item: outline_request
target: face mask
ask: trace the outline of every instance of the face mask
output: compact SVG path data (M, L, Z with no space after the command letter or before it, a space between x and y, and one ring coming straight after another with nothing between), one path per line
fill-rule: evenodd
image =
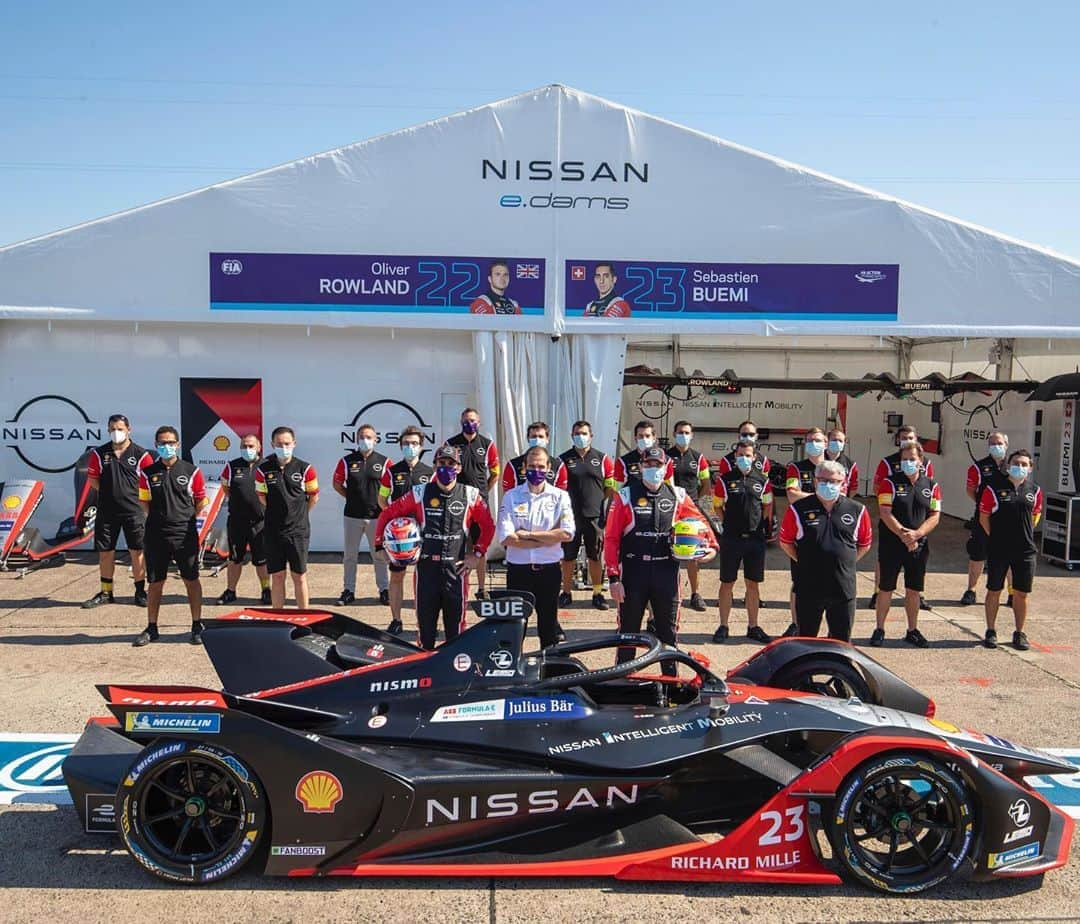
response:
M757 438L756 434L740 433L739 436L739 442L746 444L754 444Z
M178 446L174 444L161 444L156 447L157 453L161 459L165 460L175 458L178 451Z
M1029 468L1015 464L1009 465L1009 474L1010 478L1020 481L1025 480L1029 473Z
M653 446L655 442L654 438L639 437L636 441L637 448L642 452Z
M845 443L838 440L830 440L828 444L828 451L835 455L842 453L845 447Z
M675 436L675 443L679 448L684 449L690 445L692 437L692 434L682 433L677 433Z
M906 438L900 440L898 444L901 449L914 444L918 441L913 438Z
M288 461L293 455L293 446L274 446L273 448L275 456L281 461Z
M530 437L528 440L528 445L530 448L539 447L537 446L546 448L548 445L548 439L541 437Z
M479 428L479 422L470 420L466 421L462 421L462 432L467 435L471 435L477 433Z
M374 440L367 438L363 438L358 440L357 441L357 448L359 452L366 453L371 452L375 446Z
M529 484L536 486L545 483L547 479L547 474L545 470L529 469L526 472L526 478Z
M806 443L806 452L809 457L818 457L824 452L825 444L819 440L811 440Z
M664 471L662 467L642 467L641 472L643 481L648 487L655 488L659 487L663 482Z
M904 474L908 476L914 475L918 472L920 464L917 460L911 459L905 459L901 461L901 469Z
M591 436L582 433L572 434L572 442L576 449L587 449L591 444Z
M743 456L741 455L736 457L736 464L739 470L744 473L749 473L753 466L753 458L749 456Z
M835 501L840 496L841 490L840 484L832 482L819 482L816 487L817 496L824 501Z
M1002 444L991 444L988 448L989 454L992 458L999 462L1004 459L1008 448Z
M406 444L402 446L402 451L403 457L407 460L411 460L419 457L421 451L419 446L411 444Z
M258 459L258 450L252 447L245 447L247 446L241 448L242 458L249 462Z
M111 439L114 444L119 445L126 441L128 435L127 431L118 429L110 431L110 435Z
M439 466L436 470L436 477L439 483L444 486L448 486L456 480L457 476L457 469L453 466Z

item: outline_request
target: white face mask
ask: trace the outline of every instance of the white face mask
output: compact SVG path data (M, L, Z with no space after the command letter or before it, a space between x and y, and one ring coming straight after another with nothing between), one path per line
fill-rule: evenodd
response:
M365 453L371 452L374 449L375 441L369 438L362 438L357 440L357 448L360 452Z
M125 442L129 436L126 430L115 429L110 432L111 441L116 445L119 445Z

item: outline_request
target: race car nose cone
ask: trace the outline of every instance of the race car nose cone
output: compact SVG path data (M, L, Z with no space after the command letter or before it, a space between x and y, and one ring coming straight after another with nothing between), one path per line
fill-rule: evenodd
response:
M911 817L905 812L898 812L892 816L891 825L894 830L900 832L905 832L909 830L911 826Z
M204 814L206 809L205 801L200 797L196 796L192 796L184 803L184 811L187 816L191 818L195 818Z

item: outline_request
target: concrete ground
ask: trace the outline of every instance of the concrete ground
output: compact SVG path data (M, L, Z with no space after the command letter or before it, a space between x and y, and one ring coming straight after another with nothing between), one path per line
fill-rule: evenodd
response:
M1048 875L1043 883L1023 879L977 886L955 885L909 899L884 898L853 886L819 888L729 885L625 884L604 880L294 881L263 879L250 872L205 889L170 888L149 877L107 838L82 834L70 806L0 806L0 875L4 921L119 921L162 918L241 921L344 920L536 921L699 920L822 921L1059 921L1080 919L1080 862ZM1040 562L1029 620L1030 652L982 649L983 606L958 607L966 578L965 536L959 522L948 519L935 535L926 595L934 610L919 617L931 647L920 651L901 644L903 618L898 605L888 621L889 642L873 655L937 700L939 717L1039 746L1080 747L1080 660L1076 632L1080 577ZM117 604L85 612L78 604L98 589L93 555L81 553L64 566L17 579L0 573L0 675L4 681L4 717L0 732L79 732L87 716L103 712L94 683L117 681L217 685L202 649L187 645L188 619L178 579L169 581L161 642L136 651L129 644L146 617L131 605L131 579L119 571ZM709 613L683 612L683 646L704 652L719 670L743 659L757 647L743 638L745 612L737 606L732 615L733 640L721 647L710 643L716 623L716 572L709 568L702 577ZM770 549L761 623L771 634L787 626L788 568L780 550ZM341 587L340 565L320 554L311 571L313 606L331 607ZM591 609L584 591L560 617L568 632L611 629L616 616ZM370 567L361 566L359 602L349 614L384 627L389 611L377 604ZM860 603L872 589L873 552L862 561L859 577ZM874 625L870 610L857 611L855 642L865 641ZM248 568L239 588L247 599L257 598L255 575ZM1001 609L998 636L1011 637L1012 612ZM224 587L224 575L203 582L211 601Z

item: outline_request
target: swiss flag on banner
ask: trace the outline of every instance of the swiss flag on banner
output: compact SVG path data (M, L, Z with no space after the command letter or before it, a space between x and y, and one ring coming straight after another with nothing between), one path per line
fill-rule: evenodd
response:
M584 281L586 278L586 268L583 266L572 266L571 271L571 278L575 281Z

